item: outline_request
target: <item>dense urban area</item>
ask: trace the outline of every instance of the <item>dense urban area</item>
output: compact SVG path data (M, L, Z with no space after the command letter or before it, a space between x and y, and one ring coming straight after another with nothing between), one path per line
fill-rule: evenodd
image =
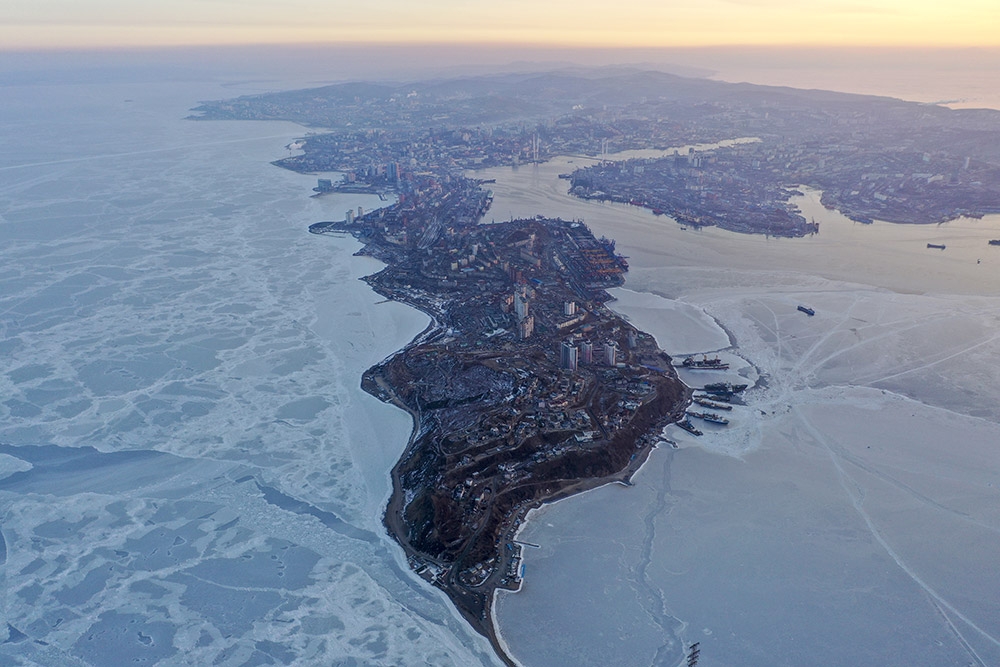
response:
M656 158L606 162L567 175L574 195L642 205L686 225L717 226L739 232L797 236L815 232L816 226L788 205L797 185L823 190L823 203L860 222L934 223L961 217L1000 212L1000 121L1000 111L961 110L878 97L718 82L629 69L599 69L396 84L340 84L317 89L255 96L203 104L196 118L284 119L334 131L317 131L295 145L303 151L277 163L302 172L338 171L347 175L330 190L386 192L400 181L429 173L458 175L477 168L545 161L555 155L609 156L624 150L661 149L669 154ZM673 154L673 147L738 140L706 152Z
M279 166L319 176L315 196L338 191L380 194L384 208L347 211L343 220L316 223L309 229L318 234L354 234L387 267L365 279L380 295L415 306L432 317L432 324L407 347L366 372L361 383L366 391L411 413L414 423L412 438L392 473L394 490L385 514L385 526L405 550L413 570L446 592L471 625L491 640L500 657L509 663L489 617L494 592L521 586L521 547L514 534L531 507L615 480L626 484L670 422L700 436L689 416L726 424L715 412L684 412L691 402L720 411L744 387L720 384L693 398L653 339L608 310L606 288L621 285L628 265L609 239L597 239L582 221L539 218L482 224L492 199L487 182L474 176L477 168L542 162L556 155L609 156L624 150L660 149L652 158L607 159L563 175L573 196L639 205L684 225L720 227L737 232L799 237L819 230L788 202L799 186L820 188L823 203L857 220L927 223L1000 211L1000 168L989 156L1000 154L1000 112L950 109L875 97L724 83L628 69L608 69L400 84L356 83L203 104L195 118L285 119L318 128L294 144ZM710 368L720 361L687 359L680 365ZM707 150L674 150L695 143L715 145Z
M490 202L487 193L465 178L446 188L430 179L425 190L410 193L399 203L340 222L316 223L313 233L352 233L366 243L364 251L385 261L389 266L365 280L381 295L415 306L432 316L434 322L414 343L365 373L362 384L367 391L412 413L415 424L410 444L393 472L394 492L386 512L385 524L407 551L412 568L445 591L474 626L495 642L489 610L496 588L518 589L522 548L513 537L530 507L615 479L626 482L659 439L661 428L682 417L689 395L651 336L640 332L605 307L607 287L622 284L626 263L608 239L596 239L582 222L545 219L518 220L488 225L476 224Z

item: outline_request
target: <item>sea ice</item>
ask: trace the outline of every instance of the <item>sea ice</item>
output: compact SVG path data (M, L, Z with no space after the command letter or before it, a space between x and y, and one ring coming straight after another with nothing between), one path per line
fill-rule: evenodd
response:
M229 96L235 90L190 82L96 86L82 99L74 85L7 87L1 131L13 151L3 151L0 191L0 353L6 362L0 372L0 525L4 548L2 610L11 627L0 647L0 663L69 665L184 662L188 664L497 664L487 643L470 630L443 596L412 574L379 522L389 488L388 471L406 444L410 417L360 391L361 372L423 330L427 317L398 304L386 304L357 278L381 267L371 258L353 257L358 242L310 235L307 226L357 207L376 208L380 200L367 195L308 197L316 180L269 165L304 128L289 124L203 123L181 120L198 99ZM16 138L35 123L47 129L25 144Z

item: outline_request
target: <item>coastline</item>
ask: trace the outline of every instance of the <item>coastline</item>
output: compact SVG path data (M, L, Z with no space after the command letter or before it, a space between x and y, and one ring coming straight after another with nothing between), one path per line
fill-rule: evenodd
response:
M725 340L725 345L721 346L718 351L724 350L744 360L754 372L750 389L767 386L767 380L762 370L749 359L740 353L735 336L724 324L701 307L682 301L667 298L653 292L644 291L630 287L627 282L613 291L614 300L608 304L618 302L618 293L627 292L640 299L647 298L670 302L673 307L681 306L696 310L714 326ZM641 470L649 460L653 452L663 440L643 449L643 457L631 472L619 479L596 480L592 486L564 496L550 499L528 510L514 534L515 541L529 528L533 519L538 519L532 515L537 511L571 499L584 499L591 491L596 491L614 483L622 483L626 486L633 486L631 478ZM521 589L514 591L498 590L491 603L492 630L491 641L510 657L514 666L523 667L512 655L510 646L504 637L497 611L498 602L501 596L520 594ZM659 327L656 322L644 321L641 328L655 337L658 346L673 356L687 353L678 351L664 341L669 339L664 335L669 327ZM611 308L620 316L631 323L636 314L629 312L630 308L650 308L631 303L622 308ZM695 438L690 444L708 453L716 453L713 448L703 446L698 442L702 438ZM679 376L680 381L692 392L698 391L699 387ZM661 432L663 439L673 443L666 436L667 425ZM686 319L691 319L691 313L675 313ZM743 457L730 453L726 456L737 458Z
M366 384L363 380L362 388L377 398L405 411L410 415L413 426L405 449L390 472L393 490L385 507L383 521L391 536L395 536L408 560L421 554L397 538L406 533L406 524L402 517L404 497L400 476L400 469L407 457L418 444L417 439L420 433L421 413L412 409L378 378ZM631 479L643 466L660 441L657 437L644 443L626 467L616 473L598 478L584 478L562 488L554 494L533 503L524 513L522 519L516 522L515 537L522 531L531 512L542 507L583 494L614 483L620 483L631 487ZM520 667L502 636L494 612L497 592L505 589L499 588L492 593L485 618L476 617L463 607L455 604L456 609L469 625L487 639L496 652L499 659L512 667ZM389 356L387 360L404 352L418 342L441 330L433 315L414 304L400 301L432 318L432 322L405 347ZM674 422L683 415L683 408L679 414L671 415ZM379 386L377 390L372 386L372 382ZM660 428L661 435L667 424Z
M612 484L620 483L626 486L632 486L631 479L643 466L659 444L655 442L648 445L644 445L634 464L630 464L629 468L616 475L606 478L584 481L577 487L543 501L528 509L514 533L515 540L529 523L531 513L544 507L584 495L588 493ZM520 589L514 591L498 589L491 598L488 619L489 624L488 633L484 633L488 638L500 657L512 667L523 667L510 652L509 646L503 636L495 612L498 594L513 595L519 593Z
M390 472L393 488L383 514L383 521L391 536L406 534L406 526L402 516L404 498L400 475L400 467L416 445L421 423L421 413L410 408L385 384L376 379L375 383L387 393L381 393L363 381L362 388L373 396L410 414L413 426L405 449ZM642 468L660 440L651 440L636 451L635 457L624 469L606 477L582 479L535 503L525 511L522 519L516 522L516 528L513 534L515 539L527 523L530 513L542 507L575 497L617 482L631 487L631 478ZM488 640L501 660L512 667L522 667L511 654L505 640L503 640L494 612L498 592L505 589L498 588L490 597L489 610L485 618L478 618L456 604L456 609L471 626ZM432 323L403 349L392 354L388 358L401 354L416 341L428 335L437 328L432 316ZM419 552L397 539L407 558L418 556ZM406 304L421 312L425 312L413 304ZM518 591L504 591L511 594Z
M356 254L377 257L387 266L363 279L375 293L429 315L431 322L405 346L363 373L361 388L382 401L405 410L411 417L411 432L405 449L390 472L392 490L383 514L383 526L402 547L411 569L447 594L464 621L488 640L501 662L515 665L498 633L492 611L496 591L520 586L520 574L515 574L521 551L510 539L531 509L616 482L628 486L662 436L662 428L683 418L691 393L678 379L669 358L649 335L636 329L602 304L611 297L594 285L567 287L589 271L588 262L615 263L609 250L602 248L582 223L557 220L532 220L474 227L488 248L512 234L540 234L571 267L561 288L555 282L545 289L556 290L547 298L561 304L572 292L586 304L584 314L574 320L573 328L586 320L594 335L619 337L619 364L581 367L577 380L587 386L586 401L576 408L580 415L584 407L605 424L583 439L585 427L574 427L561 435L518 435L509 455L497 457L502 470L525 469L524 482L513 482L485 468L490 520L481 526L480 519L467 518L458 526L471 525L459 551L442 551L418 531L455 530L435 512L432 519L413 517L414 498L432 497L453 484L455 463L427 469L424 462L415 474L414 462L438 460L453 434L439 427L438 402L419 396L434 389L434 369L419 371L427 354L448 363L447 342L463 334L479 345L491 340L487 330L456 334L456 296L435 297L436 290L405 271L410 255L400 247L375 240L355 227L350 231L369 240ZM504 376L530 378L544 387L556 367L539 355L551 345L548 334L519 345L531 362L521 369L511 368ZM476 408L463 408L467 419L487 419L490 411L514 409L507 388L493 399L478 400ZM470 564L481 562L472 571L479 571L488 553L491 570L480 583L469 582ZM309 228L316 234L347 231L347 225L320 223ZM455 360L479 368L481 352ZM482 502L483 493L474 504L461 505L467 517ZM616 286L625 272L621 267L607 279ZM451 396L450 381L439 389L461 403L461 396ZM578 243L590 248L591 254L574 254ZM489 459L496 448L474 455ZM628 382L633 383L631 393L623 392ZM402 270L405 287L396 275Z
M595 480L594 484L588 488L584 488L567 495L550 499L528 509L513 535L516 541L528 527L532 519L532 514L547 507L554 506L560 502L583 497L592 492L613 484L619 484L629 487L633 486L631 478L640 471L649 459L654 450L658 448L660 442L656 442L643 449L643 456L637 457L638 463L623 479L613 479ZM517 595L522 591L518 590L498 590L491 601L490 616L492 628L490 641L494 646L504 651L503 655L507 656L511 660L509 664L513 667L524 667L511 653L509 645L503 635L496 612L496 608L500 595Z
M509 664L518 664L510 654L510 646L503 636L495 613L497 596L494 595L490 603L486 619L481 619L464 612L459 606L455 608L470 625L488 640L500 659ZM546 499L539 506L553 504L570 496L579 495L606 485L616 479L605 479L603 480L594 480L588 485L580 485L567 489L566 493ZM640 294L650 294L663 298L657 291L648 289L647 279L643 278L638 286L625 288ZM414 427L407 446L407 451L413 446L420 420L413 411L409 411ZM719 327L731 346L734 342L734 333L714 318L710 318ZM395 489L398 482L398 461L392 476ZM526 517L521 523L518 529L518 535L528 523ZM645 451L640 466L648 460L649 451ZM431 335L431 327L419 336L427 337ZM410 555L414 553L404 545L404 554ZM417 304L404 302L425 313ZM378 257L379 253L366 253ZM761 380L765 378L761 371ZM484 624L484 620L488 620L488 625ZM640 268L643 263L637 263ZM397 525L402 525L401 519ZM386 512L390 511L387 505ZM705 450L711 452L711 448Z
M410 418L409 434L403 450L393 456L393 462L388 471L388 489L379 503L379 519L383 526L388 528L386 535L395 545L400 546L404 557L399 562L401 569L420 587L429 583L413 571L406 561L413 552L396 539L392 525L393 509L402 500L398 492L398 467L406 452L412 445L419 428L419 414L400 400L387 400L376 391L365 389L362 379L362 395L376 399L376 405L392 407L406 413ZM367 291L376 296L383 297L365 278L379 272L389 265L376 254L365 252L366 244L348 233L338 234L321 234L330 237L337 243L346 245L348 253L357 258L364 258L378 265L375 271L365 270L352 278L364 284ZM381 361L387 360L402 353L409 347L431 335L440 328L436 318L418 306L405 300L391 299L384 303L396 303L427 318L428 322L419 332L400 341L394 346L387 345L391 351ZM449 602L448 606L453 613L471 628L487 639L499 659L509 664L514 664L503 659L510 654L502 641L477 627L476 619L464 613L462 609ZM364 373L368 365L364 363L360 371Z

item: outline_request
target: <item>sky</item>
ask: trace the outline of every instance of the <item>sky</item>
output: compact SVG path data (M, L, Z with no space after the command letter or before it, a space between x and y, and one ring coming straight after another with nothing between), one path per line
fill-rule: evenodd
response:
M613 0L263 0L4 0L0 5L0 50L53 50L150 46L314 43L460 43L525 44L600 48L679 47L732 45L960 47L1000 46L1000 2L993 0Z

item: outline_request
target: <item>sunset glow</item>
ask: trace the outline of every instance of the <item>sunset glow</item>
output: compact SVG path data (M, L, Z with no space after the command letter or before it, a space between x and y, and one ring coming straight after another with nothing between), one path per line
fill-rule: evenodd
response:
M807 4L787 0L707 0L700 2L629 0L612 4L558 0L542 3L519 0L486 3L443 0L417 3L389 0L362 3L247 0L239 3L186 1L138 3L121 0L91 0L85 3L68 0L12 1L0 8L0 48L13 49L229 44L340 43L523 43L581 47L677 47L730 45L891 46L1000 46L1000 9L993 0L956 0L947 4L929 0L878 0L868 3L827 0Z

